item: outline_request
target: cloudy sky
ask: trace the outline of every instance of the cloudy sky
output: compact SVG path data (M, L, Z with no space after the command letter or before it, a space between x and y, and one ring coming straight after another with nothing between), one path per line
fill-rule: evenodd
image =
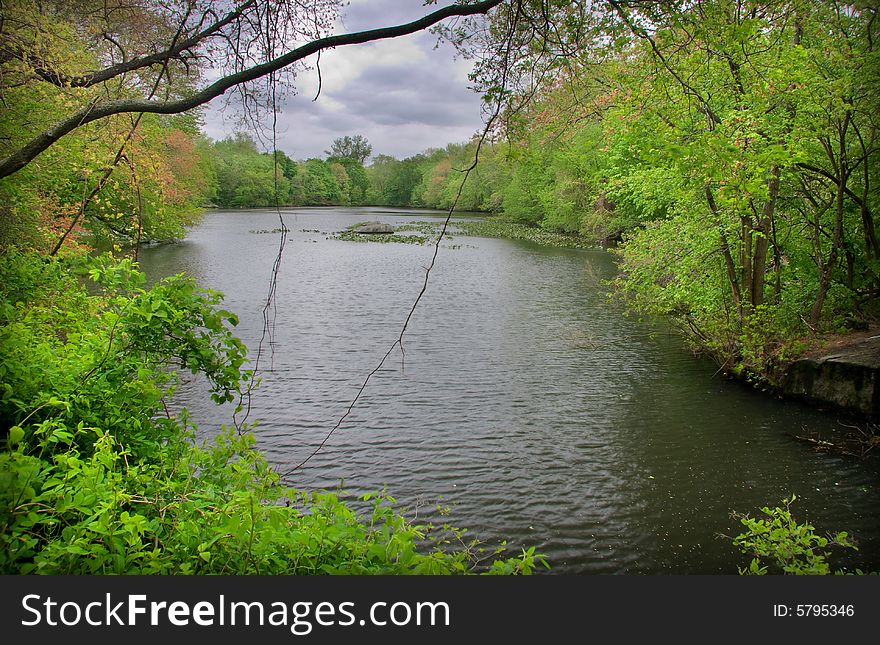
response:
M400 158L412 155L431 147L444 147L447 143L465 141L482 127L479 96L467 89L471 62L455 58L454 48L445 43L435 50L436 38L426 32L410 36L341 48L323 53L321 60L322 87L317 101L313 101L318 85L316 71L300 74L297 80L297 94L287 98L278 119L278 147L296 159L322 157L336 137L359 134L365 136L373 146L373 154L387 154ZM351 0L336 31L356 31L406 22L429 12L433 7L423 7L423 0ZM208 108L204 130L211 137L219 140L238 129L234 105L221 111L219 98Z

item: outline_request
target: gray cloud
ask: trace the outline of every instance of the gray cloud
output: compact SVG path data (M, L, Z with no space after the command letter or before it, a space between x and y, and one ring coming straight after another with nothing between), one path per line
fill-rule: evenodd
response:
M389 68L368 68L354 81L338 92L330 93L333 98L346 106L348 112L382 125L420 124L427 127L436 126L451 126L468 123L476 125L474 116L480 113L473 108L479 104L473 95L462 88L461 79L449 74L448 69L434 64Z
M363 0L359 2L351 3L346 9L342 17L342 22L345 29L349 31L358 31L411 21L436 10L439 6L424 6L423 0Z
M336 50L322 58L323 85L318 101L311 101L317 88L315 73L300 75L301 93L287 98L278 119L278 146L296 158L321 157L334 139L345 135L362 134L372 143L374 154L389 154L399 157L409 156L431 147L443 147L449 142L466 140L481 127L480 98L468 89L467 69L454 59L454 51L448 44L434 49L436 39L425 32L393 41ZM347 9L340 30L352 31L405 22L430 11L433 7L422 7L422 0L367 0L353 3ZM236 129L232 121L223 123L212 108L206 116L206 130L213 138L221 138Z

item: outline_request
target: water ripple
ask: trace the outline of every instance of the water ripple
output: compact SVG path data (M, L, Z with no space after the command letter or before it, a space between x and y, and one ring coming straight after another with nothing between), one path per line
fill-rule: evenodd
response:
M788 436L795 430L827 431L839 419L804 407L767 398L714 376L714 367L694 358L664 326L630 319L606 299L603 282L615 273L611 256L601 251L545 249L527 243L458 237L462 249L442 250L429 289L411 321L404 345L377 374L347 420L292 482L295 486L335 488L340 482L352 493L387 489L422 521L453 522L492 544L507 539L515 547L532 544L548 555L556 573L735 573L743 558L717 534L737 531L730 511L753 512L794 492L800 497L797 510L822 530L849 530L861 541L860 565L880 568L880 491L877 462L855 462L809 452ZM310 454L344 413L363 380L395 339L420 287L430 250L414 245L360 244L324 239L305 245L303 229L339 230L366 217L362 210L299 210L279 277L273 353L264 357L261 387L252 398L258 444L283 472ZM273 228L278 220L269 212L211 213L182 246L144 249L142 265L153 277L187 270L206 286L226 293L226 305L241 315L240 335L253 350L261 333L261 311L277 241L270 235L248 235L247 230ZM177 405L186 405L207 435L231 418L230 406L208 407L203 380L188 377L181 385ZM392 222L411 220L404 212L381 216Z

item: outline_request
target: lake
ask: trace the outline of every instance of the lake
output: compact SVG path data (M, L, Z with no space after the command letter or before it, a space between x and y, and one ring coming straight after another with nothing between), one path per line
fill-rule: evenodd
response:
M428 245L363 243L334 240L331 235L358 221L379 220L393 224L442 219L443 213L374 208L284 209L289 234L278 274L270 333L265 339L261 359L261 385L252 395L250 418L260 448L282 473L296 467L326 439L323 449L285 481L302 489L342 487L351 494L388 489L410 518L465 527L490 547L505 539L516 549L529 545L547 556L554 574L733 574L748 561L724 538L741 532L732 512L756 514L791 494L799 496L791 511L821 532L847 530L859 541L860 551L841 563L880 570L880 459L862 460L816 452L792 436L844 431L853 419L764 395L718 374L716 365L694 356L663 321L637 320L608 298L606 282L616 271L609 251L549 248L522 241L455 236L442 244L429 286L404 335L405 356L395 349L338 430L326 437L396 338L422 286L433 248ZM225 307L241 316L237 332L255 354L263 332L263 314L280 238L276 211L209 212L181 243L142 249L139 261L151 280L185 270L203 286L226 294ZM184 376L175 405L187 407L204 436L232 422L232 405L213 406L202 381Z

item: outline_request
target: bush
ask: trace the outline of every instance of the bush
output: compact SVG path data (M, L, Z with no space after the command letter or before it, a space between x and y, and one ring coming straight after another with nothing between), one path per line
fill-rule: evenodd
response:
M796 521L789 510L791 505L796 499L796 495L782 500L782 505L773 508L765 507L761 510L766 518L752 518L748 516L739 516L740 522L747 530L734 538L733 542L743 553L754 556L747 568L739 568L739 574L763 575L768 573L780 573L802 575L826 575L831 573L831 566L828 561L832 547L858 550L845 531L825 537L816 534L813 525ZM845 570L839 569L834 573L843 574Z

